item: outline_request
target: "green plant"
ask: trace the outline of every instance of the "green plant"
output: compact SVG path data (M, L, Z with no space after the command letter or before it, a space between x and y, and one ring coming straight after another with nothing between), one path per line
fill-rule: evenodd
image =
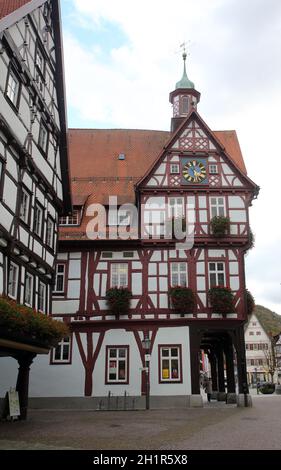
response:
M213 312L216 313L231 313L235 312L234 300L234 296L230 288L226 287L219 286L215 286L209 290L208 294L208 298Z
M193 313L196 307L196 301L194 293L189 287L176 286L169 289L169 294L174 310L178 313L182 315L190 313Z
M1 336L10 339L16 339L25 342L31 341L51 347L56 346L61 339L69 335L69 331L65 323L54 320L49 316L37 312L8 298L2 296L0 299L0 331Z
M230 225L230 220L228 217L222 216L216 216L211 219L210 225L211 223L211 230L213 235L218 238L224 237L229 231Z
M275 389L275 384L273 383L269 383L269 382L260 386L259 391L263 394L270 394L274 393Z
M253 311L255 307L255 302L254 298L249 290L246 289L246 310L248 315L250 315Z
M122 288L113 287L115 288L110 288L106 293L106 298L107 304L112 314L118 316L121 314L128 314L130 307L130 303L132 296L132 295L131 291L127 288L120 287Z

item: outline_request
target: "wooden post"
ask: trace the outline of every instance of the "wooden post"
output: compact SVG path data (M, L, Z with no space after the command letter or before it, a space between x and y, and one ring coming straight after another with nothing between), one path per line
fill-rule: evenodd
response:
M25 420L27 416L28 402L29 379L29 375L30 367L33 361L37 354L29 353L22 353L17 359L19 364L19 368L17 380L16 389L19 395L20 409L20 419Z

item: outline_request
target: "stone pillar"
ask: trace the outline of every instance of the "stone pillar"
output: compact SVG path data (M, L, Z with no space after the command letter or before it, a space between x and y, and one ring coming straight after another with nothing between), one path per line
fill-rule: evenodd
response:
M229 403L236 403L236 391L235 382L234 363L233 346L231 338L227 337L225 340L224 345L224 350L226 363L227 385L227 393L226 402Z
M216 350L217 361L218 371L218 401L225 401L226 397L225 389L224 368L224 359L222 346L218 346Z
M30 367L36 354L28 353L22 353L17 359L19 364L19 368L17 380L16 389L19 395L20 411L21 412L20 419L25 420L27 416L28 400L29 379L29 375Z
M202 335L200 333L196 328L190 328L190 353L191 375L191 391L192 395L190 401L190 406L203 406L203 402L200 390L200 364L199 357L201 338Z
M236 352L237 354L237 362L238 384L239 393L238 396L238 403L237 401L238 406L246 406L244 407L252 406L252 402L249 393L248 385L247 380L246 357L245 346L244 333L244 329L243 325L236 328L234 336Z
M217 366L217 359L213 351L213 349L209 354L208 356L211 368L212 389L212 396L213 398L217 398L218 388Z

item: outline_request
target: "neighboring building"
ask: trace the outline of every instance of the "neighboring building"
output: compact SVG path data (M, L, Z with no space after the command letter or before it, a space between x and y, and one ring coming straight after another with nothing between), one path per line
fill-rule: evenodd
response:
M275 375L276 381L277 383L281 384L281 333L277 334L279 335L274 336L274 349L276 364L276 377Z
M224 362L227 370L227 390L229 397L235 394L233 346L237 356L238 393L247 394L244 334L244 324L246 320L245 293L244 254L249 245L249 220L248 209L259 188L248 178L235 131L212 132L196 111L200 95L188 78L184 67L184 76L170 96L173 109L172 132L133 130L93 130L74 129L70 131L70 152L74 214L61 220L59 251L53 300L53 316L62 319L71 325L72 336L61 343L51 355L49 362L42 358L37 362L31 385L31 394L35 397L62 397L61 404L65 404L68 398L92 397L91 406L105 406L109 392L116 397L127 395L141 402L141 396L146 394L146 361L143 340L149 338L151 342L150 381L151 406L202 405L200 390L200 350L204 350L209 357L214 389L225 397ZM195 238L193 248L179 248L165 231L165 223L174 216L182 217L193 204L195 208ZM174 285L190 286L196 294L196 307L193 313L183 316L174 312L168 297L168 288ZM130 312L117 318L109 312L106 303L106 290L112 286L129 287L133 294ZM235 296L235 309L226 315L211 310L207 298L209 288L216 285L230 286ZM119 212L105 213L106 228L100 230L98 239L86 231L93 232L94 224L92 220L96 209L90 205L99 203L108 208L109 196L117 196ZM230 232L221 238L215 238L210 231L210 219L222 215L230 217ZM130 221L134 226L132 239L124 239L125 227ZM129 202L139 209L139 217L132 215L131 208L119 206ZM112 236L118 222L120 230L119 236Z
M59 215L68 214L71 210L65 107L60 13L58 0L16 0L12 1L0 0L0 295L6 295L18 302L26 305L46 314L51 313L51 291L55 273L54 266L57 251L58 221ZM11 359L1 359L1 391L12 385L10 375L13 376L18 364ZM9 350L10 355L17 357L16 353ZM2 347L0 355L6 355Z
M253 313L250 317L245 329L245 341L246 349L247 369L248 383L255 386L257 382L268 381L272 381L269 372L272 360L272 338L266 331L255 314Z

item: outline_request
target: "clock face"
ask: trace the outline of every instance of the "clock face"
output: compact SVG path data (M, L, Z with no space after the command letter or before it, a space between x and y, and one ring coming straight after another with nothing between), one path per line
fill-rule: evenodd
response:
M190 183L200 183L206 179L207 174L206 169L203 163L199 161L195 160L191 160L184 165L182 173L186 181Z

